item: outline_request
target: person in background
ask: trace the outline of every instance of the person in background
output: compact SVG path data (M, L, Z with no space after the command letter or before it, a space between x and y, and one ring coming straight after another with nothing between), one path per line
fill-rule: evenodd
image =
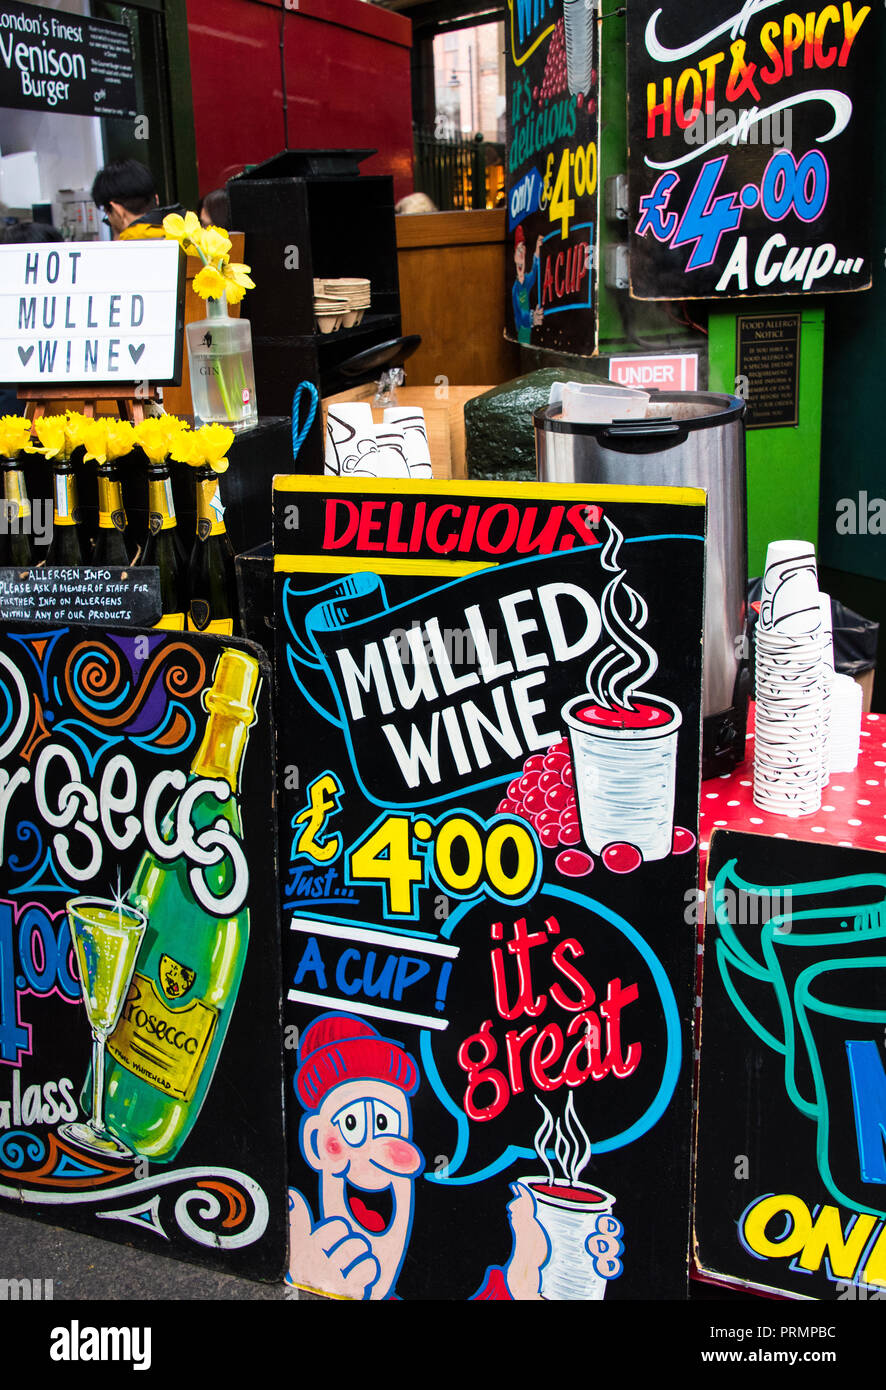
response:
M431 199L425 194L418 191L402 198L395 206L395 214L414 214L438 212L437 208Z
M97 174L92 186L92 200L104 213L103 221L109 226L115 240L126 240L162 235L162 219L171 213L184 214L184 208L179 204L161 207L150 170L136 160L122 160L108 164Z
M200 199L197 208L197 214L203 227L212 226L228 229L230 225L230 207L227 193L224 188L218 188L209 192Z
M24 222L16 220L0 221L0 246L12 244L58 242L64 240L61 231L47 223ZM24 414L24 402L19 400L16 386L0 384L0 416Z

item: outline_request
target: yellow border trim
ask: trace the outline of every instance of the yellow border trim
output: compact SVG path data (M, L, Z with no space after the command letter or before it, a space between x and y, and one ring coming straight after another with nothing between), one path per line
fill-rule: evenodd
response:
M352 494L389 495L393 498L403 494L438 495L443 498L464 497L523 501L544 500L580 501L592 504L596 502L639 502L702 507L706 504L706 490L694 487L630 486L599 484L576 484L513 482L484 482L464 480L433 480L358 478L334 479L330 476L302 475L276 475L273 480L274 493L327 493L331 496Z
M392 575L424 575L430 577L455 578L496 567L496 562L454 562L427 560L417 558L391 559L380 556L376 559L366 558L311 556L281 554L274 557L274 573L323 573L342 574L356 571Z

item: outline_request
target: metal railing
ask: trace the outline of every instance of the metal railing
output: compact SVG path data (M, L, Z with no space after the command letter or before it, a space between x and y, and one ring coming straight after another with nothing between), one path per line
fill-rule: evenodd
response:
M484 209L487 205L486 168L486 142L481 134L471 137L460 136L438 139L433 130L414 125L414 188L429 195L439 211Z

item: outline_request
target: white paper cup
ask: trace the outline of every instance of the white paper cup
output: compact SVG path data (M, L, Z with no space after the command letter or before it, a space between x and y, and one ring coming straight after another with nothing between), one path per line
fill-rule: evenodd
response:
M411 477L432 477L432 466L425 419L423 409L416 407L385 407L383 414L384 424L396 426L402 430L405 444L406 457Z
M342 402L328 406L325 442L325 474L343 476L376 476L374 457L378 453L371 407L367 402Z
M615 1200L612 1194L582 1182L556 1181L552 1184L546 1174L520 1178L516 1181L532 1190L536 1205L536 1218L547 1234L550 1247L550 1256L542 1271L541 1297L550 1301L597 1301L603 1299L608 1281L596 1271L587 1241L597 1233L612 1236L606 1228L606 1219L611 1215Z
M378 457L376 463L376 477L409 478L410 472L403 432L397 425L384 424L375 427L375 435L378 451Z
M832 686L831 731L829 754L829 771L833 773L853 771L857 768L860 741L863 698L861 686L851 677L838 672L834 677Z
M660 697L638 695L636 710L650 712L650 723L604 722L622 712L601 712L601 722L578 717L582 711L599 710L587 692L564 705L561 714L567 726L572 753L576 794L583 841L592 852L600 853L608 844L624 842L634 845L646 860L662 859L672 852L677 739L682 717L678 707Z

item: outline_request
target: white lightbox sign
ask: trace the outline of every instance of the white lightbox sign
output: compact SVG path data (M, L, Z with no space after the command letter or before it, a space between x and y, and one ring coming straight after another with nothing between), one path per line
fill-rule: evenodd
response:
M172 383L180 378L182 330L182 256L177 243L158 239L126 243L29 243L0 247L0 382L48 385L130 382Z

